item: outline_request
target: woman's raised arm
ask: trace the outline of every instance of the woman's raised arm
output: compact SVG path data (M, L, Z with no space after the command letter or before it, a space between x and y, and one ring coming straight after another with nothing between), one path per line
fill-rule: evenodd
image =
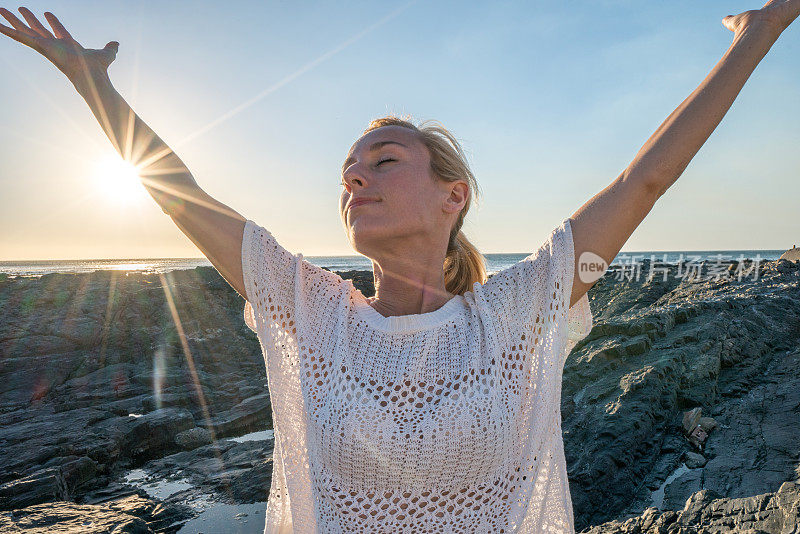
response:
M0 7L0 13L13 27L0 25L0 32L41 53L66 75L87 103L116 150L124 159L137 167L143 184L149 193L182 231L204 254L233 288L247 299L243 280L241 256L242 240L246 219L230 208L212 198L199 187L188 169L180 159L134 112L112 85L107 70L116 57L118 42L110 42L102 49L84 49L70 34L52 13L44 13L53 31L48 30L26 7L19 9L27 25L6 9Z
M588 262L581 262L581 256L585 251L597 254L609 265L633 232L652 208L657 199L675 182L723 118L751 74L781 34L800 14L800 0L771 0L759 10L753 10L723 18L723 25L734 33L733 42L720 60L699 86L670 114L644 145L623 173L607 187L588 201L571 216L575 252L576 268L570 304L577 302L596 280L584 281L593 273Z

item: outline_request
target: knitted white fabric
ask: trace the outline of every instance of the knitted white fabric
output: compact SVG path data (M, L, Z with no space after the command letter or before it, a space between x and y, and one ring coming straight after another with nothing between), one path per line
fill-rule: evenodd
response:
M242 263L248 301L245 306L245 323L258 335L265 358L273 417L275 442L272 482L268 500L265 533L352 533L356 532L473 533L575 532L561 431L560 397L563 363L575 343L590 333L592 316L586 294L567 312L573 282L574 250L569 217L556 227L539 250L430 313L383 317L351 282L286 251L267 230L248 219L243 236Z

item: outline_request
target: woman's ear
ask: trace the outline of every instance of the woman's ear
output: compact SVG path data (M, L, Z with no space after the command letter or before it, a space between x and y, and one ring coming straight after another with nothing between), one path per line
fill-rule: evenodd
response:
M457 179L456 181L447 183L448 193L444 208L447 213L456 212L460 212L465 206L470 193L468 184L465 182Z

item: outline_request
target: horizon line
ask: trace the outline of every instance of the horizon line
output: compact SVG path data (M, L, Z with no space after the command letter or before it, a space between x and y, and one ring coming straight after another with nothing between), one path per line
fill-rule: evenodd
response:
M160 260L201 260L210 261L207 257L203 256L197 257L171 257L136 257L114 258L63 258L35 259L16 259L12 260L0 259L0 263L46 262L93 261L137 261ZM769 252L791 251L791 247L786 249L703 249L687 250L683 249L679 250L650 250L628 251L621 250L617 255L624 254L655 253L681 253L704 252L739 252L743 251L754 252L762 251ZM367 257L357 254L323 255L312 255L302 254L304 258L336 258L341 257L362 258L369 260ZM482 255L497 255L501 254L508 255L516 255L521 254L530 255L536 250L528 252L481 252Z

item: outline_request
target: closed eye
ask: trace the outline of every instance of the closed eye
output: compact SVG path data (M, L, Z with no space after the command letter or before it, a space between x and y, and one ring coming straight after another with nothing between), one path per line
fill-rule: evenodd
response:
M388 162L397 161L397 160L392 158L389 158L382 160L377 163L376 166L378 166L384 163ZM341 186L345 186L347 185L343 178L340 178L340 184Z

